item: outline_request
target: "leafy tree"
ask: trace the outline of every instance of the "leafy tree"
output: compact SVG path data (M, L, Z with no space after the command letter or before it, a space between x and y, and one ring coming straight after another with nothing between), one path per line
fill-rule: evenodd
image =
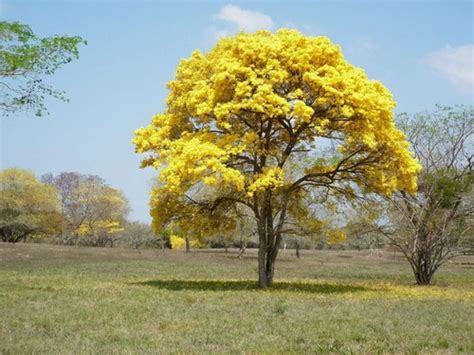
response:
M170 236L170 231L166 229L162 229L160 232L155 234L157 239L156 238L156 242L163 251L166 247L167 248L171 249ZM150 230L152 230L151 227Z
M82 43L86 43L81 37L55 36L44 38L40 38L35 35L29 26L18 22L12 22L0 21L0 109L5 116L26 109L34 110L36 115L40 116L47 111L45 104L46 97L50 96L58 99L65 100L64 93L53 88L43 81L45 76L54 74L61 66L70 62L79 56L78 46Z
M339 48L324 37L306 37L296 31L282 29L276 33L261 31L251 34L241 33L233 37L221 39L209 53L195 52L178 66L175 79L168 83L169 92L166 111L153 117L150 126L136 130L134 141L137 153L148 153L141 166L160 168L160 184L151 192L151 213L156 231L185 213L186 218L179 218L180 227L198 234L210 234L213 229L234 228L235 220L229 212L238 204L245 207L254 219L259 237L258 270L260 287L267 287L272 284L276 259L291 206L317 189L325 193L354 198L359 190L389 194L400 188L414 193L419 165L410 152L403 133L396 129L393 120L394 102L390 93L381 83L369 80L361 69L356 68L345 60ZM312 164L297 174L292 167L305 157L312 157ZM331 144L335 147L333 155L319 155L323 147ZM194 194L205 185L213 193Z
M64 243L68 244L77 242L79 238L85 239L86 243L96 246L104 246L109 243L112 246L118 235L122 230L122 226L129 209L128 202L123 194L120 190L108 186L103 179L98 176L92 175L84 175L77 173L62 173L56 176L49 174L42 177L43 181L56 187L59 191L61 203L61 208L64 222L62 230L62 239Z
M420 173L417 194L411 195L402 192L393 196L389 210L391 224L381 229L394 245L398 247L409 262L415 276L417 284L424 285L430 284L434 273L447 261L468 251L473 250L474 240L474 196L473 192L474 180L474 112L472 107L444 108L439 106L436 111L410 115L402 115L399 120L411 143L416 156L424 168Z
M61 220L59 209L59 204L57 191L54 187L43 184L31 173L27 171L19 169L12 168L0 171L0 237L2 241L15 243L32 236L40 236L54 232L59 227Z

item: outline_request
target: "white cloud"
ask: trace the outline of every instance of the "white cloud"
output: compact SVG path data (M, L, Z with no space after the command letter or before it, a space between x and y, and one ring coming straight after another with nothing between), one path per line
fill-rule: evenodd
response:
M239 31L253 32L257 30L266 29L272 29L274 24L272 18L267 15L257 11L243 9L238 6L232 5L224 5L216 16L217 19L228 22Z
M436 51L430 54L425 58L425 62L432 68L448 79L451 84L462 91L472 95L474 90L474 44L455 47L447 47Z
M230 30L225 28L219 28L212 26L207 29L207 34L209 37L209 38L213 43L221 38L230 36L234 33Z

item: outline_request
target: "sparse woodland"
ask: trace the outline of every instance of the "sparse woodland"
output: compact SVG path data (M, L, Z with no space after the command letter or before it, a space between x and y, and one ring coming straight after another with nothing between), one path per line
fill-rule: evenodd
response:
M0 116L11 125L29 116L46 116L52 99L67 106L68 95L55 85L77 83L81 106L75 106L87 123L70 128L75 142L61 140L64 131L33 136L51 149L39 159L29 147L26 124L14 143L20 153L39 160L29 167L6 163L0 171L0 353L319 353L323 354L354 353L474 353L474 106L460 99L459 105L434 105L425 111L400 113L396 108L403 80L409 80L412 94L419 78L407 78L411 53L396 52L407 57L401 78L388 61L384 84L350 62L362 52L378 53L374 61L386 60L391 42L379 47L367 40L345 48L325 36L304 34L315 31L278 28L268 15L225 4L213 21L232 21L234 30L209 28L215 43L206 51L197 50L178 61L164 93L157 90L156 78L167 72L167 61L192 42L192 35L184 40L176 22L167 31L166 46L159 41L164 12L178 16L167 2L141 4L125 15L114 17L130 4L99 8L128 31L115 37L113 23L104 21L111 29L80 24L85 32L103 29L89 51L82 36L40 35L24 22L0 20ZM451 76L449 85L472 86L474 45L447 47L417 61ZM151 4L161 7L151 23L126 27L127 19ZM142 109L152 120L122 122L118 117ZM49 26L78 17L83 4L68 2L79 14L53 20ZM141 167L152 171L147 184L135 183ZM149 108L142 101L146 80L153 84ZM37 167L67 156L66 166ZM32 4L5 4L0 0L0 12ZM112 100L98 85L111 81ZM120 63L132 55L132 64L119 72ZM164 54L150 60L150 55L156 46ZM31 117L37 130L46 118ZM423 17L442 3L423 8ZM71 67L71 72L57 76L62 67ZM443 12L446 29L454 26ZM454 91L445 97L448 103L457 97ZM413 99L425 106L425 95ZM100 149L85 146L99 140ZM91 99L90 91L100 97L100 103ZM195 24L187 22L186 30L192 32ZM127 148L130 160L121 162ZM403 33L413 31L404 22ZM118 137L119 145L106 145ZM79 69L81 76L67 77ZM55 107L64 116L63 105ZM295 12L302 4L291 4ZM106 173L114 165L116 174Z

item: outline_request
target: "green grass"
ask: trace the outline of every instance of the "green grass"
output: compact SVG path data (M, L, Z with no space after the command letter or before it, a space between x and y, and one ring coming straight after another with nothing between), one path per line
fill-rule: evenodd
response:
M243 260L236 259L236 251L226 254L222 251L200 250L187 254L181 251L102 249L25 244L13 245L0 244L0 353L131 353L142 352L297 353L305 352L328 353L474 353L474 258L459 259L440 270L431 287L415 287L409 268L400 257L389 254L370 256L363 252L305 252L299 261L291 254L281 255L277 263L276 284L271 290L261 290L256 287L256 254L251 250Z

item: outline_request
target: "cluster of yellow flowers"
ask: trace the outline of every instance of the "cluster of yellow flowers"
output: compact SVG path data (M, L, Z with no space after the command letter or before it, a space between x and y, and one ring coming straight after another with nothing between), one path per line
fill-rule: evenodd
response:
M314 109L311 107L305 104L303 101L299 100L295 100L295 102L292 115L296 118L297 118L305 122L310 122L312 118L314 113Z
M344 241L347 237L346 233L342 230L338 229L334 229L327 232L328 239L327 240L327 244L330 245L334 245Z
M173 234L171 234L169 239L170 241L171 249L181 249L185 247L185 239Z
M335 45L326 37L307 37L295 30L280 30L275 33L260 31L251 34L241 33L233 37L221 39L208 54L196 51L187 59L182 60L177 69L175 79L168 83L169 92L166 111L154 117L148 127L138 129L133 140L137 152L150 154L142 161L142 166L152 166L160 170L161 187L158 193L171 192L176 195L182 195L198 182L220 189L231 189L245 196L253 196L267 189L278 189L284 186L285 166L276 166L286 147L292 143L294 147L309 146L319 137L343 137L340 147L341 160L350 155L346 163L356 163L358 159L368 161L357 174L344 173L344 179L356 182L368 190L389 194L399 188L413 193L416 189L416 177L421 167L411 153L403 135L393 124L393 110L395 103L390 93L381 83L368 79L363 70L355 67L346 61L339 46ZM330 166L316 160L308 171L328 171L338 165L336 161ZM153 207L159 197L156 191L151 198L154 217L162 221L162 217L154 214L165 213ZM245 166L249 159L254 159L253 167ZM257 166L256 160L265 162L263 166Z
M256 192L263 191L266 189L275 189L284 185L284 173L282 169L278 167L271 168L265 168L261 174L257 175L255 179L249 186L247 190L247 196L252 197Z
M119 221L107 220L98 220L91 224L84 223L80 225L78 231L79 235L84 235L99 234L103 233L108 234L112 234L120 232L124 230Z

